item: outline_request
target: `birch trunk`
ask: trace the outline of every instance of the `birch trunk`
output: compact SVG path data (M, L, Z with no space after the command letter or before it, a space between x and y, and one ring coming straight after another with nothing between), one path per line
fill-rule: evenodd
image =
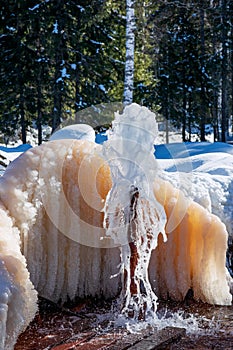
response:
M199 12L200 18L200 30L201 50L200 60L201 68L201 110L202 116L201 114L200 129L201 142L206 141L205 138L205 128L207 111L206 104L206 91L205 76L206 72L205 65L205 50L206 52L205 45L205 14L204 5L201 1L200 4Z
M123 101L125 105L127 105L133 102L133 96L134 74L134 59L135 37L135 19L134 6L135 0L126 0L126 50L125 71L124 92L123 97Z

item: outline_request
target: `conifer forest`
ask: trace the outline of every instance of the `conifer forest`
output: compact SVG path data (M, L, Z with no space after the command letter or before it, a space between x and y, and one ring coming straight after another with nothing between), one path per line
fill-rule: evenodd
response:
M16 129L20 129L23 144L27 142L26 131L29 126L34 125L38 128L38 144L42 142L42 125L50 125L54 131L62 121L81 110L98 104L124 101L129 103L124 94L127 89L127 83L131 84L131 101L147 106L171 124L181 129L183 141L187 141L187 131L191 134L192 128L199 128L201 141L205 140L206 124L213 126L215 140L225 142L233 122L233 0L197 0L193 1L163 0L78 0L0 0L0 7L0 132L6 135L12 135ZM127 41L126 28L130 29L134 51L132 56L127 53ZM127 72L127 60L131 61L131 70ZM131 17L126 16L130 5ZM125 78L132 73L131 82Z

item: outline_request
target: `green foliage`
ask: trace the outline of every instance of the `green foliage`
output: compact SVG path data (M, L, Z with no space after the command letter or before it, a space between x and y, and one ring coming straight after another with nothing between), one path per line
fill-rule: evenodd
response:
M191 131L191 127L199 125L200 130L205 123L210 123L216 128L222 116L222 106L219 102L222 94L221 77L222 71L228 71L226 78L230 82L230 69L228 57L223 68L222 63L223 21L221 13L222 2L218 1L214 2L206 1L187 1L183 2L177 1L172 2L160 1L159 11L153 20L156 28L160 27L161 36L159 46L158 64L157 68L159 83L156 88L157 98L157 102L161 107L161 112L164 116L172 121L176 126L183 126L183 139L185 139L185 130ZM228 118L232 112L229 103L228 112ZM230 26L226 32L230 34ZM224 39L230 42L230 37Z
M0 58L1 62L0 73L0 130L7 135L14 134L14 130L21 125L22 131L22 140L26 142L26 129L32 122L36 123L40 134L42 124L49 124L55 129L60 123L85 108L102 103L122 101L124 84L126 5L125 0L60 0L56 1L28 0L0 0ZM164 1L136 0L135 5L136 26L135 37L136 41L135 54L134 101L156 110L160 105L160 113L177 125L186 130L197 124L210 123L217 127L221 120L221 105L219 101L222 94L223 66L222 47L224 32L225 54L224 61L226 73L227 105L224 112L228 120L232 110L232 67L230 63L232 59L232 6L230 0L224 0L227 11L223 21L223 1ZM201 26L201 17L204 12L204 27ZM41 134L37 142L42 142Z

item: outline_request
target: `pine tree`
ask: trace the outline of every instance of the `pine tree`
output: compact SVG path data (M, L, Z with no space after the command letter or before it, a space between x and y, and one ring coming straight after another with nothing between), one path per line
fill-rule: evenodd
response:
M2 4L1 39L1 60L2 64L1 69L1 79L2 83L1 88L1 95L3 99L1 104L2 120L10 126L9 131L12 124L15 129L19 123L21 127L21 134L22 142L26 144L26 128L29 121L26 111L26 102L30 96L28 96L28 91L25 77L29 77L30 75L30 53L30 47L27 46L25 39L29 29L29 22L25 6L27 5L22 1L12 1Z

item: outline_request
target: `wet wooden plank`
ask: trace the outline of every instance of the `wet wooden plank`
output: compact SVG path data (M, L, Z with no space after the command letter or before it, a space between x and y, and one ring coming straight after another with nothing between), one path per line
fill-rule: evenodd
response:
M152 334L151 329L145 329L142 333L138 333L122 334L120 338L121 339L116 340L114 344L109 347L108 350L123 350L128 349L133 345L141 341L146 337L147 337Z
M83 336L78 339L70 338L68 341L56 346L50 348L53 350L68 350L72 349L89 350L127 350L151 350L158 349L171 343L178 341L185 333L184 329L170 327L159 331L153 330L145 330L141 333L131 334L113 333L101 334L103 335L95 334L89 334L92 336L86 337Z
M155 331L154 333L128 348L130 350L153 350L161 348L161 346L165 346L174 342L178 341L181 337L185 335L186 331L182 328L170 327L163 328L165 329Z

